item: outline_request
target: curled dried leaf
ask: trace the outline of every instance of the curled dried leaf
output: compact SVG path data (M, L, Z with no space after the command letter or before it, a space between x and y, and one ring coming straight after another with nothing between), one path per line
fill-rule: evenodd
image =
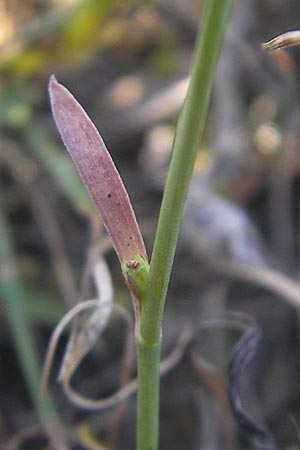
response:
M229 370L229 385L228 392L229 398L233 412L239 424L241 431L250 444L257 450L280 450L267 426L263 421L258 421L247 412L243 404L240 388L240 383L242 379L244 372L256 353L261 337L261 331L256 322L251 317L247 317L248 325L246 330L236 345L233 352L232 359Z
M268 51L273 51L284 48L292 46L300 45L300 31L298 30L294 30L296 31L292 31L284 33L274 38L267 42L262 44L263 49L267 50Z
M133 379L110 396L96 400L90 399L82 396L75 391L70 384L70 380L65 380L63 384L64 390L70 401L74 404L83 409L94 411L101 411L115 406L123 402L137 392L137 379ZM160 374L161 376L166 374L176 367L181 360L189 343L194 336L192 327L187 327L181 333L176 344L170 353L160 364ZM128 317L128 312L119 306L117 310L126 321L130 332L131 322Z
M101 334L107 325L112 312L113 302L113 290L112 283L109 271L104 259L99 259L96 264L93 273L97 291L97 302L94 311L79 330L72 334L68 343L64 358L61 367L59 376L59 380L65 382L70 379L82 360L95 345Z
M75 332L71 334L63 360L61 367L59 378L61 381L70 379L85 355L90 351L105 328L110 318L113 306L113 291L111 279L109 271L104 259L99 259L95 265L93 273L97 290L98 298L93 300L89 300L80 303L70 310L62 319L56 327L51 337L45 360L42 383L42 392L46 390L52 363L57 344L62 333L70 322L80 313L88 309L94 308L93 312L84 324L80 328L75 327Z

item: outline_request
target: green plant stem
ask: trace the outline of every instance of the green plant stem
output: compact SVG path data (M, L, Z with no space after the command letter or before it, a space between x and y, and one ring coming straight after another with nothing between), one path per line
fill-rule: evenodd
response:
M156 450L158 446L158 418L159 403L158 399L159 391L159 356L150 357L160 346L162 316L168 286L186 197L201 134L203 130L213 83L214 75L223 37L230 12L233 0L206 0L203 22L197 41L189 88L179 120L173 146L173 152L163 197L150 266L148 286L142 307L141 319L137 335L137 347L138 363L139 374L137 436L137 450ZM149 360L146 365L146 354ZM146 400L151 399L150 405Z
M198 147L199 141L205 122L217 62L225 29L232 3L232 0L207 0L203 26L196 45L196 50L189 88L180 117L173 146L173 153L164 192L151 261L149 276L149 286L144 303L140 329L144 340L148 343L156 342L160 335L162 315L169 281L185 202Z
M161 346L159 341L156 345L149 346L145 345L143 341L137 340L137 347L138 375L138 406L137 415L139 419L144 419L138 421L137 434L137 448L140 450L153 450L158 448L158 440L159 416L158 412L159 408L159 377L157 371L160 361L160 352Z

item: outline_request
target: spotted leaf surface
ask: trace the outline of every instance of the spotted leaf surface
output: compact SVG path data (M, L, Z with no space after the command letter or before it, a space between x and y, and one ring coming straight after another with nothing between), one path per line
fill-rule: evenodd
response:
M50 101L55 122L63 141L75 164L79 173L100 213L104 224L112 239L114 247L121 262L135 260L138 256L147 261L145 246L126 190L118 172L102 138L93 123L84 110L71 93L52 76L49 85Z

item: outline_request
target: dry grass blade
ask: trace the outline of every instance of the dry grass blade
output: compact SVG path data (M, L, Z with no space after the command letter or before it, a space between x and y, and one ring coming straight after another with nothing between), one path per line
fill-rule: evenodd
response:
M59 376L59 380L63 382L63 384L67 383L84 357L93 347L106 326L110 318L113 306L113 289L110 274L107 265L103 259L99 259L96 264L93 272L98 296L96 306L94 311L78 331L76 327L75 333L72 334L69 341L62 364Z
M43 370L42 381L41 385L42 393L46 392L48 385L50 372L56 348L59 340L63 332L69 323L81 312L88 309L96 306L98 300L90 300L78 304L67 313L56 326L51 336L45 359Z
M214 269L224 274L247 282L252 283L267 289L277 295L281 297L292 306L300 310L300 284L292 279L280 273L273 269L266 266L256 266L252 264L240 263L232 262L231 260L223 258L210 258L205 261Z
M300 31L298 30L294 30L296 31L292 31L284 33L276 37L265 43L262 43L262 48L265 50L269 51L273 51L284 48L294 46L300 45Z
M105 445L105 446L96 439L93 432L90 428L87 423L81 423L77 428L77 435L79 443L82 445L85 450L111 450L109 446Z
M69 383L63 385L66 394L71 401L79 407L91 411L102 411L116 406L129 398L129 397L137 392L137 380L134 379L109 397L97 400L89 399L82 396L73 390ZM160 375L163 376L175 368L180 361L184 354L188 345L191 341L193 339L195 330L191 327L186 327L181 334L174 348L168 356L160 363ZM118 307L119 311L126 320L127 311L122 308Z
M113 289L109 271L104 260L100 258L95 265L93 272L98 294L98 298L80 303L70 310L63 318L56 327L51 337L45 361L42 382L42 391L44 392L47 386L51 367L56 347L62 333L68 324L81 312L87 309L94 307L94 311L80 329L76 327L70 338L61 367L59 378L64 384L68 382L81 361L94 345L96 341L106 326L111 315L113 304Z
M240 382L244 372L254 356L259 344L261 337L261 331L254 320L249 320L248 327L236 345L233 352L232 359L229 371L229 384L228 393L232 409L239 424L241 431L251 446L257 450L280 450L274 440L271 432L263 421L259 421L248 413L244 407L240 389Z
M215 398L218 405L222 422L226 447L229 450L235 450L236 446L233 427L233 419L230 406L227 395L227 389L224 381L222 377L212 365L199 356L196 352L191 350L189 354L190 359L199 379L203 383L205 383Z

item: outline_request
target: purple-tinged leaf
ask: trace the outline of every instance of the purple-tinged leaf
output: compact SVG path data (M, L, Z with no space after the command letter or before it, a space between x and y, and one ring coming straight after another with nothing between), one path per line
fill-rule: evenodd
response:
M52 110L55 121L63 141L75 164L81 177L85 184L101 215L104 224L112 239L113 244L121 263L141 258L147 262L146 249L126 190L113 161L98 131L84 110L71 93L52 76L49 85L49 90Z

